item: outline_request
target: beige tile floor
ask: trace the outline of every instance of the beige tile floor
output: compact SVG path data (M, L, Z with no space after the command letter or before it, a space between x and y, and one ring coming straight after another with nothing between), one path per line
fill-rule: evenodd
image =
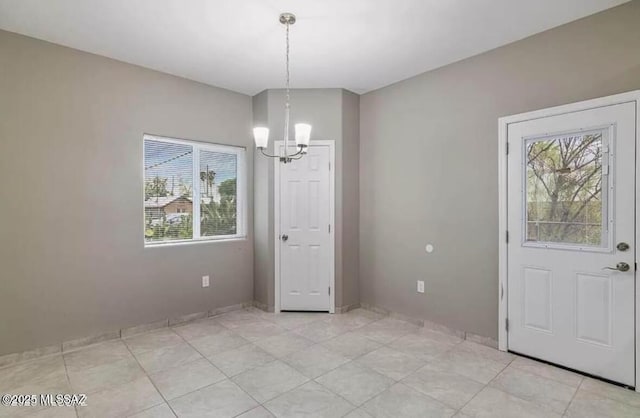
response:
M250 308L212 318L95 345L62 355L52 356L0 369L0 393L87 393L88 406L75 408L0 407L0 417L234 417L251 418L274 417L460 417L640 417L640 394L576 374L416 326L406 322L360 309L341 315L302 313L270 314Z

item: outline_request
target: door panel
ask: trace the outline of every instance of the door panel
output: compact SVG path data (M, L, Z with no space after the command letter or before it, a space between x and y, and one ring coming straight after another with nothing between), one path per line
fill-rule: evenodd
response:
M523 277L523 302L524 306L523 321L526 327L541 331L552 332L552 282L551 278L552 274L550 270L530 267L525 267Z
M586 343L593 343L611 346L612 322L613 314L612 310L611 289L613 286L613 281L611 277L606 275L584 274L576 274L576 337L580 340Z
M303 209L300 204L301 194L299 190L301 185L299 181L293 180L289 180L285 189L285 193L289 192L288 193L288 201L289 207L288 216L285 218L287 222L288 228L290 231L295 230L299 230L299 219L301 219L300 213L304 210Z
M320 200L319 202L321 183L318 181L309 181L309 202L308 206L309 210L309 230L316 230L320 229L320 210L322 206Z
M308 150L308 154L301 159L280 166L280 174L281 188L280 201L281 215L279 236L287 236L286 240L280 240L280 300L281 310L329 311L331 306L329 288L333 267L330 255L332 235L329 230L330 214L330 146L312 145Z
M635 103L626 103L510 124L508 128L509 153L508 160L508 317L509 321L508 346L510 350L579 370L614 381L635 387L635 304L634 300L635 284L634 258L635 232ZM632 267L627 271L607 269L622 261ZM632 246L626 251L617 250L616 243L625 242Z

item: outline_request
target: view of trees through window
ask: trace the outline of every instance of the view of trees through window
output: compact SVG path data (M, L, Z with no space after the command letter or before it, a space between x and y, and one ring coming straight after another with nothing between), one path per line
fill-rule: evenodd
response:
M145 242L151 243L178 240L185 240L234 235L238 233L237 173L238 167L238 154L233 152L224 152L223 147L184 143L145 137L144 144L145 194L144 198L145 216ZM199 178L194 182L194 159L197 159ZM194 196L198 197L199 213L194 213Z
M603 204L603 181L607 181L603 174L603 139L602 132L571 135L550 139L536 140L528 143L526 150L527 172L526 195L527 199L526 212L526 233L527 241L549 242L597 246L603 244Z
M201 150L200 155L200 179L201 183L200 192L201 199L200 210L200 231L202 236L233 235L237 233L236 222L236 203L237 163L235 155Z

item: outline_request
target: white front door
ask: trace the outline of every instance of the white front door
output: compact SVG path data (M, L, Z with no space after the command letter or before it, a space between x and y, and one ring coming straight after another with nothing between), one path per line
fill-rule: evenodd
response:
M308 148L308 154L302 158L286 164L280 164L280 247L280 310L330 311L332 292L330 288L333 269L331 219L330 213L331 209L330 162L331 154L329 145L313 145Z
M627 385L635 386L634 292L635 288L635 132L636 107L632 102L508 124L508 350L544 360Z

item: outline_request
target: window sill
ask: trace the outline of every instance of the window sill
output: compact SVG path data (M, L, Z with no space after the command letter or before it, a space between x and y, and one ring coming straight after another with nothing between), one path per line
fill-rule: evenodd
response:
M182 246L199 245L205 244L224 243L242 242L247 240L247 236L237 236L233 237L214 239L204 239L196 240L180 241L158 242L149 243L145 242L144 247L145 249L154 248L161 248Z

